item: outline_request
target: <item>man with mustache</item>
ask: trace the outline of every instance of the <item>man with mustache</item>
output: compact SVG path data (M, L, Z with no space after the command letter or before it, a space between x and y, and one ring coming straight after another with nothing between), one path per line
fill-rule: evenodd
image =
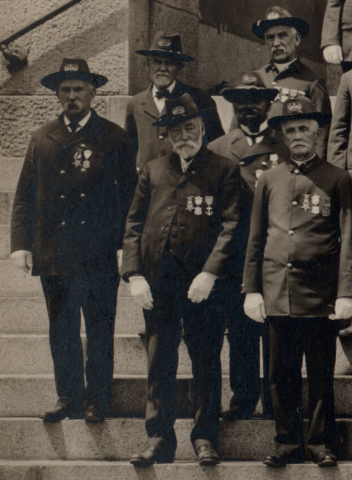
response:
M203 145L205 127L199 110L189 95L185 94L178 99L165 101L166 113L155 122L155 127L166 126L174 153L148 162L141 172L133 201L127 218L124 251L123 275L131 284L131 294L144 309L148 365L146 429L151 444L146 451L132 456L131 463L137 466L173 462L177 443L174 428L176 416L176 378L182 319L185 340L191 360L194 379L193 394L195 423L191 435L191 441L197 454L199 465L215 465L218 461L216 449L218 439L221 392L221 371L220 354L224 334L223 315L218 313L223 301L222 277L226 275L229 261L236 249L234 239L239 215L240 173L238 165L230 160L208 151Z
M269 334L267 325L256 325L243 313L243 296L241 292L242 275L249 228L249 221L255 189L258 179L263 172L279 165L284 159L288 152L281 136L277 136L267 123L267 118L271 103L277 97L277 90L273 88L266 88L256 71L242 74L241 83L234 87L227 87L221 92L225 99L232 103L239 126L209 144L207 149L231 159L240 165L242 180L242 196L240 225L238 230L241 234L243 245L241 252L232 263L232 290L228 298L227 324L230 349L230 382L233 395L230 404L230 409L222 414L225 420L231 421L251 418L254 412L260 396L260 338L262 335L263 353L264 388L263 409L264 418L273 418L272 405L268 379L269 367Z
M271 56L271 62L262 68L258 72L267 88L278 88L278 94L272 108L271 116L279 115L282 111L282 105L289 99L304 95L312 101L318 111L331 115L331 108L329 96L324 80L320 78L310 69L299 60L297 50L302 40L309 34L309 25L305 20L294 17L286 10L277 6L267 8L265 20L259 20L253 24L251 29L254 35L265 41L265 45ZM323 128L321 138L317 148L317 152L321 158L326 158L327 146L329 131L329 124Z
M271 127L282 132L290 153L285 163L264 173L259 180L254 198L244 273L245 313L257 323L268 322L270 335L270 383L276 427L276 452L264 458L264 464L273 468L283 467L288 463L300 463L304 462L301 367L304 353L306 360L309 398L307 447L315 463L321 467L336 466L336 458L333 452L335 438L334 393L333 388L337 326L334 320L350 318L352 313L352 182L348 173L320 158L315 152L323 126L329 123L329 115L316 111L311 101L304 96L289 100L284 104L282 115L270 118L268 122Z
M204 111L203 118L206 128L206 132L203 138L203 143L205 144L224 134L214 101L204 90L185 84L179 80L178 76L183 69L185 63L195 61L193 57L183 53L180 34L167 35L162 32L158 32L149 50L142 50L135 52L147 57L147 70L152 83L146 90L134 96L127 105L125 127L130 139L139 172L147 161L172 153L172 147L165 127L161 126L154 127L153 124L158 117L165 113L165 100L179 97L186 93L190 95L198 107Z
M33 265L32 274L40 276L47 307L50 327L49 332L58 399L56 407L40 415L47 422L56 422L66 418L82 418L91 423L102 421L109 409L113 377L114 341L114 328L119 277L117 265L117 250L121 250L126 215L133 195L136 178L129 141L123 129L99 116L91 106L98 87L102 87L109 80L104 76L91 73L84 59L64 59L59 72L52 73L42 79L42 85L57 93L63 111L59 118L44 125L33 134L25 159L14 201L12 220L11 259L14 265L28 273ZM80 309L84 315L87 339L86 386L80 328L81 324Z

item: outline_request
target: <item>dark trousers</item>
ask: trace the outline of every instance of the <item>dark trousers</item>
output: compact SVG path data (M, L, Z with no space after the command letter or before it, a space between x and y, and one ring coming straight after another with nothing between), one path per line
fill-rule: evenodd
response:
M270 384L277 432L276 443L278 451L289 453L296 450L302 449L302 382L301 373L303 353L305 352L308 382L309 405L308 409L309 419L309 427L307 439L307 447L313 456L320 451L329 451L334 444L335 436L334 396L333 390L337 325L327 318L311 318L269 317L270 339Z
M108 412L111 395L113 375L114 349L114 329L116 309L117 294L119 275L88 275L86 276L41 276L41 280L49 317L50 327L49 333L51 352L53 360L57 393L60 401L66 403L80 403L84 400L87 405L94 404L103 412ZM81 308L85 319L87 342L86 381L85 387L83 352L80 331L81 323L80 310Z
M163 264L157 283L152 289L154 308L149 311L144 310L148 360L148 376L146 418L146 431L152 443L163 447L174 453L177 444L174 429L174 424L177 414L176 391L176 376L178 364L178 349L181 339L181 317L183 321L184 337L192 363L192 371L194 379L193 397L194 417L194 426L191 433L191 440L195 449L202 444L209 443L216 446L218 441L221 398L221 369L220 354L222 346L224 330L223 315L215 309L217 293L213 291L209 299L198 304L194 304L186 297L191 281L183 270L172 257L166 255L163 259Z
M269 381L269 360L270 356L269 337L269 329L267 323L263 324L256 323L245 315L243 309L243 296L237 292L231 296L231 309L228 310L227 320L228 332L228 338L230 349L230 383L233 394L230 405L230 408L238 407L244 418L250 419L254 412L260 396L260 337L262 337L263 379L264 394L263 401L264 413L271 415L273 411L272 405Z

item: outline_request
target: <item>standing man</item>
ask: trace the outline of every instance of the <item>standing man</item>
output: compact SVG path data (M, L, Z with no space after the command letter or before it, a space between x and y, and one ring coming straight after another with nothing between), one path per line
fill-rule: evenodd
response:
M59 71L44 77L41 83L56 93L64 111L59 118L44 125L32 135L15 196L12 220L11 261L27 273L33 265L32 275L40 275L50 322L50 342L58 399L56 407L40 416L46 421L55 422L65 418L79 418L83 417L82 402L85 408L84 419L89 422L102 421L109 408L113 375L113 343L117 290L119 283L117 264L117 251L122 248L125 219L133 193L136 177L127 136L123 129L99 116L90 106L98 88L108 82L105 76L90 73L87 63L81 59L64 59ZM80 308L84 315L87 339L86 386L84 380L84 370L82 346L80 335Z
M206 133L203 139L205 144L224 134L214 100L204 91L198 88L187 85L179 81L177 77L184 67L184 63L194 61L193 57L183 54L180 35L176 34L166 35L162 32L158 32L150 49L136 52L147 57L147 69L152 83L146 90L134 96L130 101L127 107L125 127L130 139L136 161L137 168L139 172L148 161L172 153L172 146L168 137L167 129L160 125L154 128L153 124L160 115L165 113L165 99L176 99L188 92L198 108L204 111L203 117L206 129Z
M332 451L335 436L334 395L333 387L337 328L332 320L352 317L352 185L350 176L342 170L321 159L315 152L323 126L329 122L328 115L316 111L311 101L303 96L288 100L284 105L282 115L269 119L269 126L281 131L291 154L287 161L276 168L266 172L259 179L253 205L244 274L245 313L258 323L268 322L270 331L270 382L276 427L276 452L265 458L264 463L270 467L282 467L289 463L304 462L301 405L302 385L301 373L303 353L306 357L309 399L309 423L307 446L315 462L322 467L336 466L336 458Z
M233 263L232 293L228 297L229 310L227 315L228 337L230 348L230 383L233 394L229 410L223 413L223 419L232 421L251 418L254 412L260 396L260 336L262 336L263 354L264 388L263 410L265 418L273 418L271 397L268 378L269 370L269 333L267 325L255 325L243 312L243 296L241 292L242 275L249 229L249 221L255 189L258 179L263 172L279 165L284 159L288 152L281 136L275 136L275 132L268 126L267 118L270 107L278 92L276 88L266 88L256 72L242 74L242 82L234 88L228 87L221 92L227 101L232 102L239 127L210 143L208 149L235 162L240 165L242 180L243 200L241 204L240 230L243 246Z
M301 42L309 33L309 25L305 20L294 17L286 10L275 5L266 11L265 20L260 20L252 25L252 31L254 35L265 41L265 45L271 56L271 62L262 68L258 72L267 88L277 87L279 91L270 116L280 115L282 111L282 104L289 99L304 95L311 100L317 111L331 115L331 108L329 96L324 80L320 78L298 59L297 50ZM321 158L326 159L326 154L329 131L329 124L323 128L321 140L317 146L317 152Z
M177 443L174 428L176 416L176 377L178 361L178 349L181 338L181 317L183 320L184 338L191 358L194 381L194 404L195 424L190 436L200 465L213 465L219 461L216 449L218 439L221 396L221 371L220 354L224 334L223 316L219 314L218 308L222 301L221 277L225 275L230 257L235 254L233 240L238 221L238 203L240 191L240 168L233 162L208 151L202 144L205 128L200 112L190 95L186 94L178 99L166 101L166 112L155 124L167 128L174 153L147 163L139 177L139 182L127 219L124 243L124 277L130 281L132 295L144 309L148 360L148 375L146 425L150 446L145 452L132 456L131 463L138 466L147 466L155 462L164 463L173 461Z
M321 46L326 62L334 64L341 64L343 74L352 68L352 0L328 0L324 17L322 33Z

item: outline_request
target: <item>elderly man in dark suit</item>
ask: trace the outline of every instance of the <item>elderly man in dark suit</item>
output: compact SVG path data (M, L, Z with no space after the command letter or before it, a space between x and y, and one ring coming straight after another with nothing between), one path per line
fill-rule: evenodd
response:
M174 425L176 414L176 377L181 329L180 319L183 319L184 338L191 358L194 381L194 407L195 423L190 437L201 465L214 465L219 460L215 450L218 438L221 391L221 372L220 353L222 346L224 327L220 311L222 292L220 277L225 276L228 262L235 251L234 238L239 216L240 174L238 165L207 150L202 144L205 128L198 109L189 95L185 94L178 99L166 101L166 112L155 124L167 128L174 153L147 163L140 174L137 188L127 219L124 243L124 277L130 281L132 295L144 309L148 359L148 374L146 428L151 444L146 451L131 458L131 463L140 466L173 461L176 448Z
M349 318L352 314L352 186L351 177L342 170L319 158L315 151L322 127L329 122L328 115L316 111L311 101L303 96L286 101L281 115L268 120L271 127L282 131L291 155L284 163L260 176L254 199L244 273L245 313L259 324L267 319L270 331L270 382L276 427L276 452L266 457L264 463L270 467L282 467L289 463L304 462L301 406L302 384L301 373L303 352L306 357L309 397L309 422L307 445L314 461L321 467L336 466L336 458L332 451L335 433L333 380L336 348L336 324L331 320Z
M282 106L288 99L304 95L312 101L318 111L331 115L331 108L329 96L324 80L318 77L318 75L301 62L297 55L297 49L301 42L309 33L309 25L305 20L292 16L288 11L278 6L267 8L265 19L255 22L251 28L254 35L265 41L265 45L271 56L270 63L261 68L258 72L267 88L277 87L279 91L272 109L271 116L279 115L282 111ZM326 154L329 131L328 125L323 128L323 134L317 147L317 152L321 158L326 159Z
M352 68L352 0L328 0L324 17L321 42L321 46L325 60L329 63L336 64L340 64L344 73L348 71Z
M44 86L56 92L63 109L59 118L44 125L33 134L25 159L13 205L11 261L26 272L33 265L32 275L40 275L47 306L50 324L50 343L53 360L58 399L56 407L41 416L45 421L56 422L66 417L79 419L83 414L82 402L85 408L84 419L89 422L100 422L109 408L113 374L113 342L118 282L117 251L122 248L125 219L134 190L136 175L128 139L123 129L99 116L90 106L97 89L107 82L107 77L90 73L87 63L81 59L64 59L59 72L52 73L41 80ZM84 315L87 339L86 386L84 380L84 370L82 346L80 335L80 308Z
M232 280L233 292L228 297L228 310L227 315L228 339L230 346L230 382L233 393L229 410L223 413L223 419L228 420L250 419L254 412L260 396L260 352L259 341L262 336L263 353L264 389L263 408L264 418L273 418L272 405L268 378L269 370L269 332L266 325L255 325L243 312L243 296L241 292L242 275L249 229L249 221L255 188L259 177L264 171L277 166L283 161L288 152L281 136L277 136L267 123L269 109L278 92L277 88L266 88L256 71L242 74L241 82L235 87L227 87L221 92L225 99L232 103L239 124L238 128L232 129L225 135L210 143L208 149L215 153L231 159L241 167L243 201L241 205L240 231L244 246L232 264Z
M134 96L127 105L125 127L130 139L136 161L137 169L141 170L147 161L172 153L172 146L169 140L166 127L159 125L155 128L153 124L158 117L165 113L165 99L178 98L186 93L190 95L198 107L204 111L203 117L206 128L206 133L203 139L204 144L224 134L214 100L203 90L183 83L177 78L185 63L194 61L193 57L182 53L181 37L177 34L166 35L162 32L158 32L150 49L136 52L147 57L147 68L152 83L146 90Z

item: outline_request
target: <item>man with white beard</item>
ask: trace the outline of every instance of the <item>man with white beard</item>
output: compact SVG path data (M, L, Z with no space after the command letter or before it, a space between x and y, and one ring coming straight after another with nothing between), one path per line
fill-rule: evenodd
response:
M148 162L139 174L139 181L127 219L124 246L123 276L131 285L131 294L143 309L145 320L148 370L146 429L151 444L146 451L132 456L131 463L138 466L173 462L177 442L174 429L176 414L176 378L179 346L181 338L181 317L183 321L184 337L192 362L194 381L193 393L195 423L190 437L200 465L215 465L218 461L216 449L218 439L221 392L221 372L220 353L224 334L223 315L219 314L222 303L227 266L236 249L235 236L239 215L240 171L236 163L207 150L202 144L205 128L200 112L190 96L186 93L178 99L166 100L166 112L154 125L167 127L174 153Z

